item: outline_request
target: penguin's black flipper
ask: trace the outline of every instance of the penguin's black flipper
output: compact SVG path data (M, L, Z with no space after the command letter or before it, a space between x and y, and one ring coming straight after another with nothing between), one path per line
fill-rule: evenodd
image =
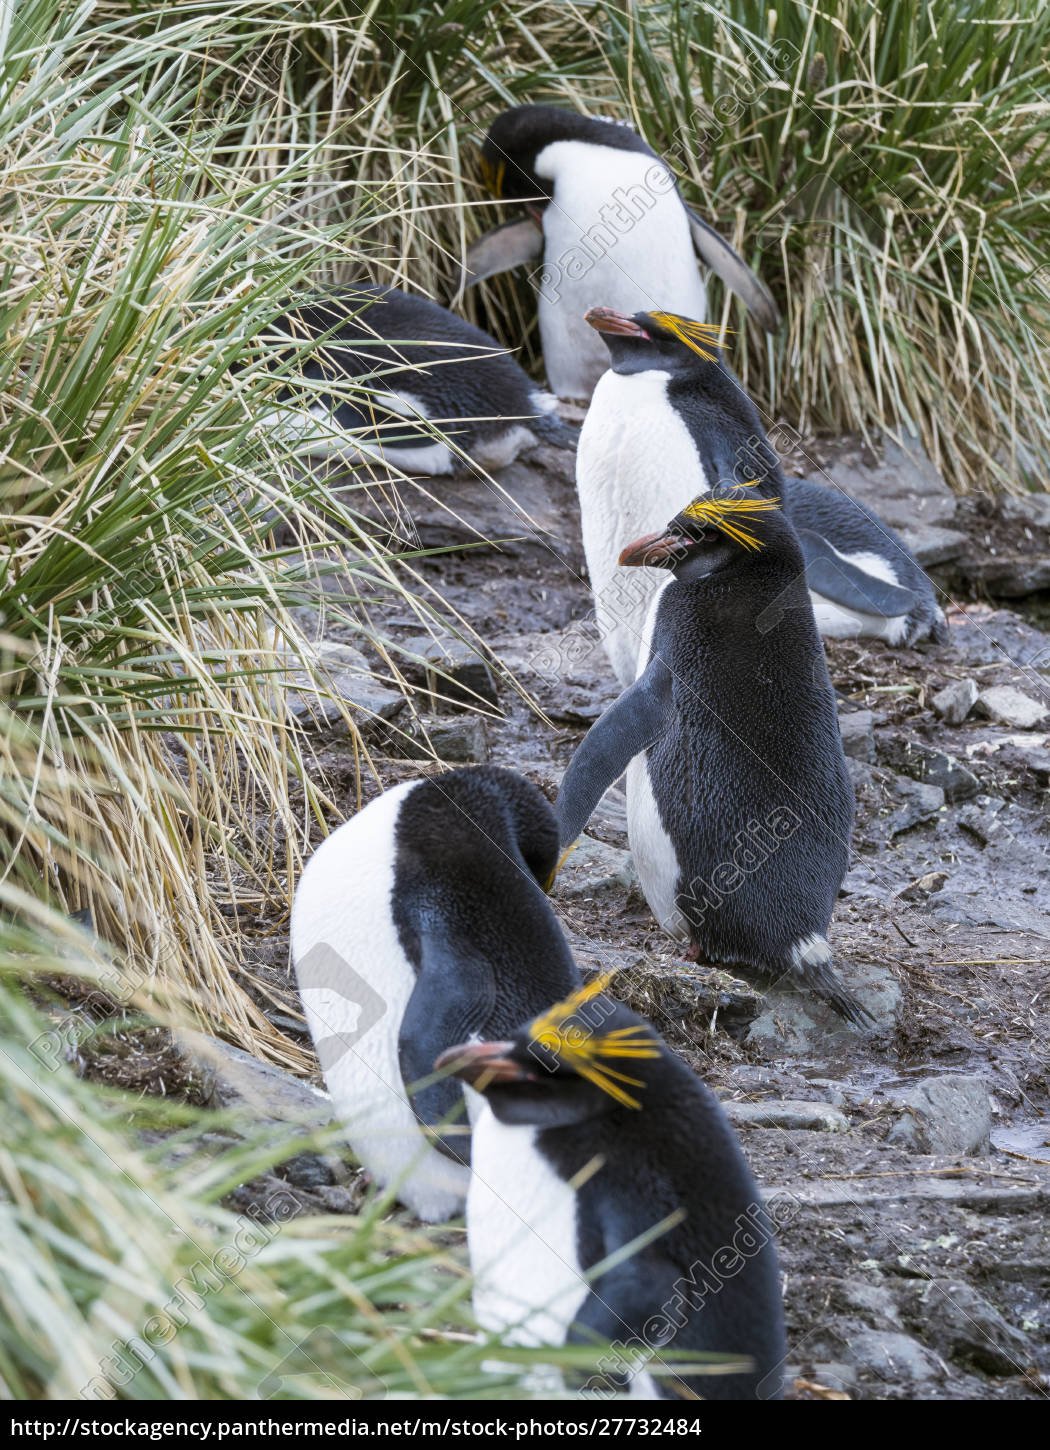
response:
M480 1031L492 1013L496 988L491 968L469 949L452 940L443 922L420 936L422 968L402 1018L398 1042L399 1060L403 1081L408 1085L426 1082L411 1094L412 1107L420 1122L433 1129L443 1124L455 1124L454 1132L434 1139L434 1145L450 1157L469 1165L471 1149L461 1082L451 1076L432 1082L435 1062L442 1052Z
M644 672L601 716L588 732L573 756L562 780L554 810L558 823L560 844L565 847L577 839L605 791L616 781L633 758L659 738L667 724L672 702L670 670L659 657L654 657Z
M519 217L504 223L486 233L471 244L464 259L462 284L465 289L487 278L542 259L544 247L543 233L529 217Z
M780 317L771 295L749 266L717 231L690 209L686 208L693 245L699 259L717 275L744 303L766 332L774 332L779 325Z
M912 590L880 579L862 569L838 553L822 535L806 529L796 529L805 560L806 586L813 592L851 611L888 618L907 615L917 603L917 597Z

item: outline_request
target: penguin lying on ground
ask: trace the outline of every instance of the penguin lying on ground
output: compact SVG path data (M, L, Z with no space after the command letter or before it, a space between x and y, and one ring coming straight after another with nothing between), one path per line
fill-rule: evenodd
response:
M601 344L583 323L583 313L599 297L629 312L655 306L660 296L675 296L692 316L706 317L706 289L697 268L697 257L737 293L768 331L775 329L779 318L769 293L734 249L682 202L672 173L645 141L629 127L545 104L514 107L494 119L482 148L482 172L489 190L500 199L525 205L526 216L491 231L472 245L464 262L467 285L517 266L531 264L539 287L539 323L548 383L560 397L586 399L609 364Z
M587 314L588 323L607 345L610 367L597 386L581 431L577 459L577 479L584 545L600 631L617 676L624 685L634 679L643 624L652 597L664 582L653 570L631 579L616 565L619 540L649 531L719 483L757 481L757 492L780 497L802 545L811 601L821 633L833 637L867 635L910 644L927 636L944 643L949 633L930 581L901 540L869 510L836 489L784 477L755 408L738 381L717 358L721 331L666 312L640 312L631 317L601 306Z
M329 836L309 860L296 892L291 919L291 946L306 1016L335 1109L346 1124L352 1148L380 1185L395 1184L400 1199L426 1221L440 1220L460 1210L469 1180L469 1140L464 1127L427 1142L418 1123L436 1128L462 1108L462 1090L451 1080L430 1082L410 1098L405 1086L431 1079L434 1060L444 1049L475 1033L500 1035L579 984L577 968L544 893L558 862L558 830L549 804L538 789L511 771L480 765L389 789Z
M640 539L622 550L620 564L668 569L673 577L649 609L639 678L594 724L570 761L555 804L563 846L576 839L603 793L626 768L629 841L647 903L664 929L689 944L688 957L731 966L744 975L788 979L814 992L850 1021L861 1025L869 1015L834 975L826 934L841 881L848 866L854 799L823 649L808 603L799 540L775 501L736 487L697 499L660 532ZM774 627L764 631L755 625L777 600L782 604Z
M562 447L574 447L577 434L555 414L555 398L536 387L521 368L492 337L428 299L391 288L359 286L297 306L274 324L280 334L323 340L302 366L302 376L313 384L359 382L364 390L349 396L310 391L309 418L279 405L267 422L276 422L282 436L304 454L337 457L348 463L382 459L412 475L450 475L459 466L456 454L426 424L433 423L480 466L489 469L508 465L522 449L543 441ZM293 395L286 389L281 397L286 403Z
M612 1341L586 1388L605 1397L631 1383L631 1395L718 1399L779 1398L785 1347L779 1277L771 1223L752 1175L717 1100L645 1021L603 993L607 979L600 978L503 1040L453 1047L438 1061L484 1095L485 1105L472 1113L474 1169L467 1202L467 1225L476 1317L483 1327L523 1346ZM669 1351L687 1365L695 1355L727 1355L737 1363L735 1373L679 1374ZM641 1239L635 1251L594 1274L595 1269Z

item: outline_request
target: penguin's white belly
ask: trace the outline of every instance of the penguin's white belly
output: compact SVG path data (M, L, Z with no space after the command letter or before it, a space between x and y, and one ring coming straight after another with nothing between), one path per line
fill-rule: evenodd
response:
M640 641L651 602L671 578L668 570L618 566L621 549L636 538L663 528L686 504L712 487L687 427L667 399L668 373L658 370L624 376L608 370L599 382L583 425L578 447L576 472L583 539L599 631L618 679L625 686L633 681L641 662Z
M901 643L908 631L908 618L906 614L888 617L869 614L848 609L810 590L817 627L822 636L834 638L867 637L881 638L892 644ZM898 586L900 581L890 562L879 554L869 551L858 551L841 557L875 578Z
M543 213L544 261L539 283L539 322L549 386L562 398L587 398L608 364L608 353L600 337L582 319L593 306L607 306L629 314L641 311L668 310L702 321L706 318L706 295L693 248L687 215L664 165L654 157L578 141L558 141L544 148L535 159L536 174L554 182L553 200Z
M307 1021L323 1067L327 1088L354 1152L380 1185L396 1184L399 1199L426 1221L439 1221L461 1210L467 1189L470 1170L430 1148L420 1130L402 1081L398 1050L399 1028L417 979L403 951L391 913L397 816L407 794L420 783L410 782L391 789L334 832L310 859L295 895L291 919L291 945Z
M664 930L677 939L688 941L688 931L676 904L680 870L675 848L662 823L648 774L646 754L642 752L632 760L626 771L628 832L630 848L645 898L655 918Z
M518 1346L561 1345L589 1290L579 1264L577 1245L576 1194L537 1150L535 1127L502 1125L487 1106L473 1121L472 1160L474 1167L467 1202L467 1224L471 1268L475 1278L474 1309L479 1325Z

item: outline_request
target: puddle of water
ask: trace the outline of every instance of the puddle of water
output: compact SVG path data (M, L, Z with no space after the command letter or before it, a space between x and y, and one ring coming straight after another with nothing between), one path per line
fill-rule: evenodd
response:
M995 1148L1006 1151L1023 1153L1035 1157L1050 1159L1050 1121L1041 1123L994 1127L991 1132L990 1141Z

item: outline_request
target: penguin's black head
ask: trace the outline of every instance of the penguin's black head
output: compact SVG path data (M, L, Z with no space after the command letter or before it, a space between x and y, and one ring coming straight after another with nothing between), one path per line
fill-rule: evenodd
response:
M732 485L696 499L662 530L635 540L621 552L618 562L623 566L646 566L670 569L677 578L689 580L708 576L761 552L776 540L788 526L779 511L780 498L765 498L754 492L754 485Z
M555 1127L585 1121L621 1109L644 1109L646 1093L663 1078L664 1044L648 1023L604 993L609 977L603 975L527 1024L506 1041L473 1043L451 1048L438 1059L435 1069L447 1069L485 1095L496 1116L504 1123Z
M629 127L599 118L588 117L567 109L549 105L523 105L508 109L494 119L482 147L481 168L485 185L494 196L509 202L532 203L526 208L537 217L553 196L553 179L538 176L535 169L537 158L546 147L559 141L573 141L654 155L651 148Z
M719 325L702 323L668 312L640 312L630 316L606 307L594 307L584 315L587 323L601 335L609 351L612 370L621 374L657 370L665 371L671 375L698 378L712 374L721 376L724 371L717 352L724 346L724 331Z

